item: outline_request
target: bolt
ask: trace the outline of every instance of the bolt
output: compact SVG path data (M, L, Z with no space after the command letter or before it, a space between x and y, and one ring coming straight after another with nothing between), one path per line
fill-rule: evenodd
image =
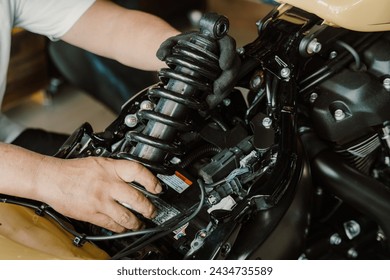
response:
M342 239L338 233L334 233L334 234L330 236L329 241L331 245L336 245L336 246L341 244L342 240Z
M238 50L236 50L239 55L243 55L245 53L245 49L242 47L238 48L236 49Z
M225 243L221 248L221 256L226 257L229 253L231 250L231 245L229 243Z
M290 77L291 71L289 68L285 67L284 69L283 67L280 73L281 77L286 79Z
M390 78L385 78L383 81L383 85L386 90L389 91L390 91Z
M301 254L298 259L299 260L308 260L307 256L303 253L304 254Z
M177 157L173 157L170 161L170 163L174 164L175 165L179 165L177 164L181 163L181 159Z
M130 114L126 116L124 121L125 125L131 128L136 126L138 122L138 118L137 118L136 114Z
M223 102L224 106L228 107L231 103L231 100L227 98L222 100L224 101Z
M331 51L329 55L329 58L332 59L336 58L338 55L339 54L335 51Z
M251 79L250 84L251 89L256 89L262 84L262 80L263 81L261 76L260 75L256 75Z
M361 233L361 229L360 224L353 220L349 220L351 221L346 222L343 224L345 232L348 238L351 240L357 236Z
M352 249L349 249L347 253L348 257L355 259L358 257L358 253L356 249L354 248L350 248Z
M386 240L386 238L383 232L381 230L377 232L376 240L379 242L381 242L385 240Z
M316 189L316 195L320 196L323 195L323 189L319 187Z
M345 119L346 115L344 111L341 109L337 109L336 111L335 109L334 116L336 120L336 121L340 121L344 119Z
M306 50L308 54L317 53L321 52L322 44L318 42L317 38L314 38L314 39L310 41L308 45Z
M272 124L272 119L268 117L265 117L262 121L263 128L264 127L267 129L271 128Z
M155 106L152 102L148 100L145 100L141 102L140 107L141 110L153 110Z
M318 94L314 92L312 93L311 93L309 101L311 102L309 103L314 103L318 97Z
M101 153L102 151L102 149L101 148L97 148L95 151L95 152L97 155Z

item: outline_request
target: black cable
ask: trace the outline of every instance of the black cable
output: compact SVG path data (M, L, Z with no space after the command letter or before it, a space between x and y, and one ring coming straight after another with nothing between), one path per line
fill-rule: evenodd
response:
M361 69L362 65L361 59L359 55L355 49L351 46L343 41L336 41L336 44L342 47L346 50L351 54L355 61L356 66L356 70L357 70Z
M87 241L103 241L124 238L133 237L138 235L142 235L161 232L166 230L164 224L153 228L142 230L123 233L119 234L115 234L110 236L85 236L77 232L68 226L63 223L59 217L47 208L48 206L42 203L41 206L36 205L32 203L21 200L23 199L18 200L6 197L0 198L1 202L27 207L40 212L49 216L65 230L75 236ZM42 204L45 205L45 209L42 209Z

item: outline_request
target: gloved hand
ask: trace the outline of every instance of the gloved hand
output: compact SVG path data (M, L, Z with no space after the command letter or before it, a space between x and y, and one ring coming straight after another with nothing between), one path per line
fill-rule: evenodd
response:
M214 81L213 86L213 91L214 95L219 96L224 96L231 91L235 84L237 76L239 70L241 65L241 61L236 51L236 43L234 39L228 35L225 35L222 39L218 40L218 44L220 49L219 60L219 66L222 71L220 76ZM189 40L197 32L186 32L167 39L166 41L162 43L159 49L156 54L159 59L163 60L172 53L172 50L179 40Z

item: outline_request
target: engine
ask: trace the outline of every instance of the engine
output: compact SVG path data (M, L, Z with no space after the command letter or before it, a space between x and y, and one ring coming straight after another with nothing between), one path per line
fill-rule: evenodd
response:
M305 257L314 258L345 258L349 259L360 258L387 258L380 241L385 240L383 229L387 227L386 219L377 214L372 215L372 210L380 203L386 205L389 182L388 174L389 162L388 123L390 115L387 107L390 101L389 84L390 55L389 50L389 33L365 34L337 30L333 37L322 38L328 42L320 53L312 62L315 66L320 61L322 67L310 68L311 73L301 80L301 92L305 105L302 111L303 119L301 129L305 145L312 159L312 168L317 187L314 199L316 206L313 215L318 215L315 224L332 229L328 231L313 231ZM372 195L372 209L366 206L366 199ZM316 137L307 136L315 131ZM381 212L387 209L374 209ZM338 182L333 180L338 176ZM377 193L379 189L382 194Z

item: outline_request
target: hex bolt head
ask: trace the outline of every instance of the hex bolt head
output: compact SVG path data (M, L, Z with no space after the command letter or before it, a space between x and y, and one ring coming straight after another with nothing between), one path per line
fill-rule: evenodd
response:
M351 240L358 236L361 232L361 227L359 223L353 220L349 220L351 221L348 221L343 224L345 232L348 238Z
M250 84L251 89L257 89L262 84L262 80L263 81L261 76L260 75L256 75L251 79Z
M124 120L125 125L131 128L136 126L138 122L138 118L137 118L136 114L130 114L126 116Z
M310 103L314 103L318 97L318 94L315 92L311 93L311 94L309 99Z
M347 253L348 257L353 258L351 259L356 259L358 257L358 253L356 249L354 248L350 248Z
M272 124L272 119L268 117L265 117L262 121L263 128L264 127L267 129L271 128Z
M383 81L383 85L386 90L389 91L390 91L390 78L385 78Z
M222 99L224 100L222 101L225 107L226 106L227 107L231 105L231 99L225 98L226 99Z
M332 59L336 58L338 55L339 54L335 51L331 51L329 55L329 58Z
M148 100L145 100L141 102L140 107L141 110L153 110L155 106L155 104Z
M306 50L308 54L318 53L320 52L322 48L322 44L319 42L318 42L317 38L313 38L315 39L311 40L307 46L307 48Z
M291 71L288 67L285 67L281 69L280 73L281 77L286 79L290 77Z
M346 115L344 111L341 109L337 109L336 111L335 109L334 115L334 119L335 117L336 121L340 121L344 119L345 119Z
M336 246L341 244L342 243L342 239L340 235L338 233L334 233L334 234L330 236L329 241L330 244L332 245L336 245Z

